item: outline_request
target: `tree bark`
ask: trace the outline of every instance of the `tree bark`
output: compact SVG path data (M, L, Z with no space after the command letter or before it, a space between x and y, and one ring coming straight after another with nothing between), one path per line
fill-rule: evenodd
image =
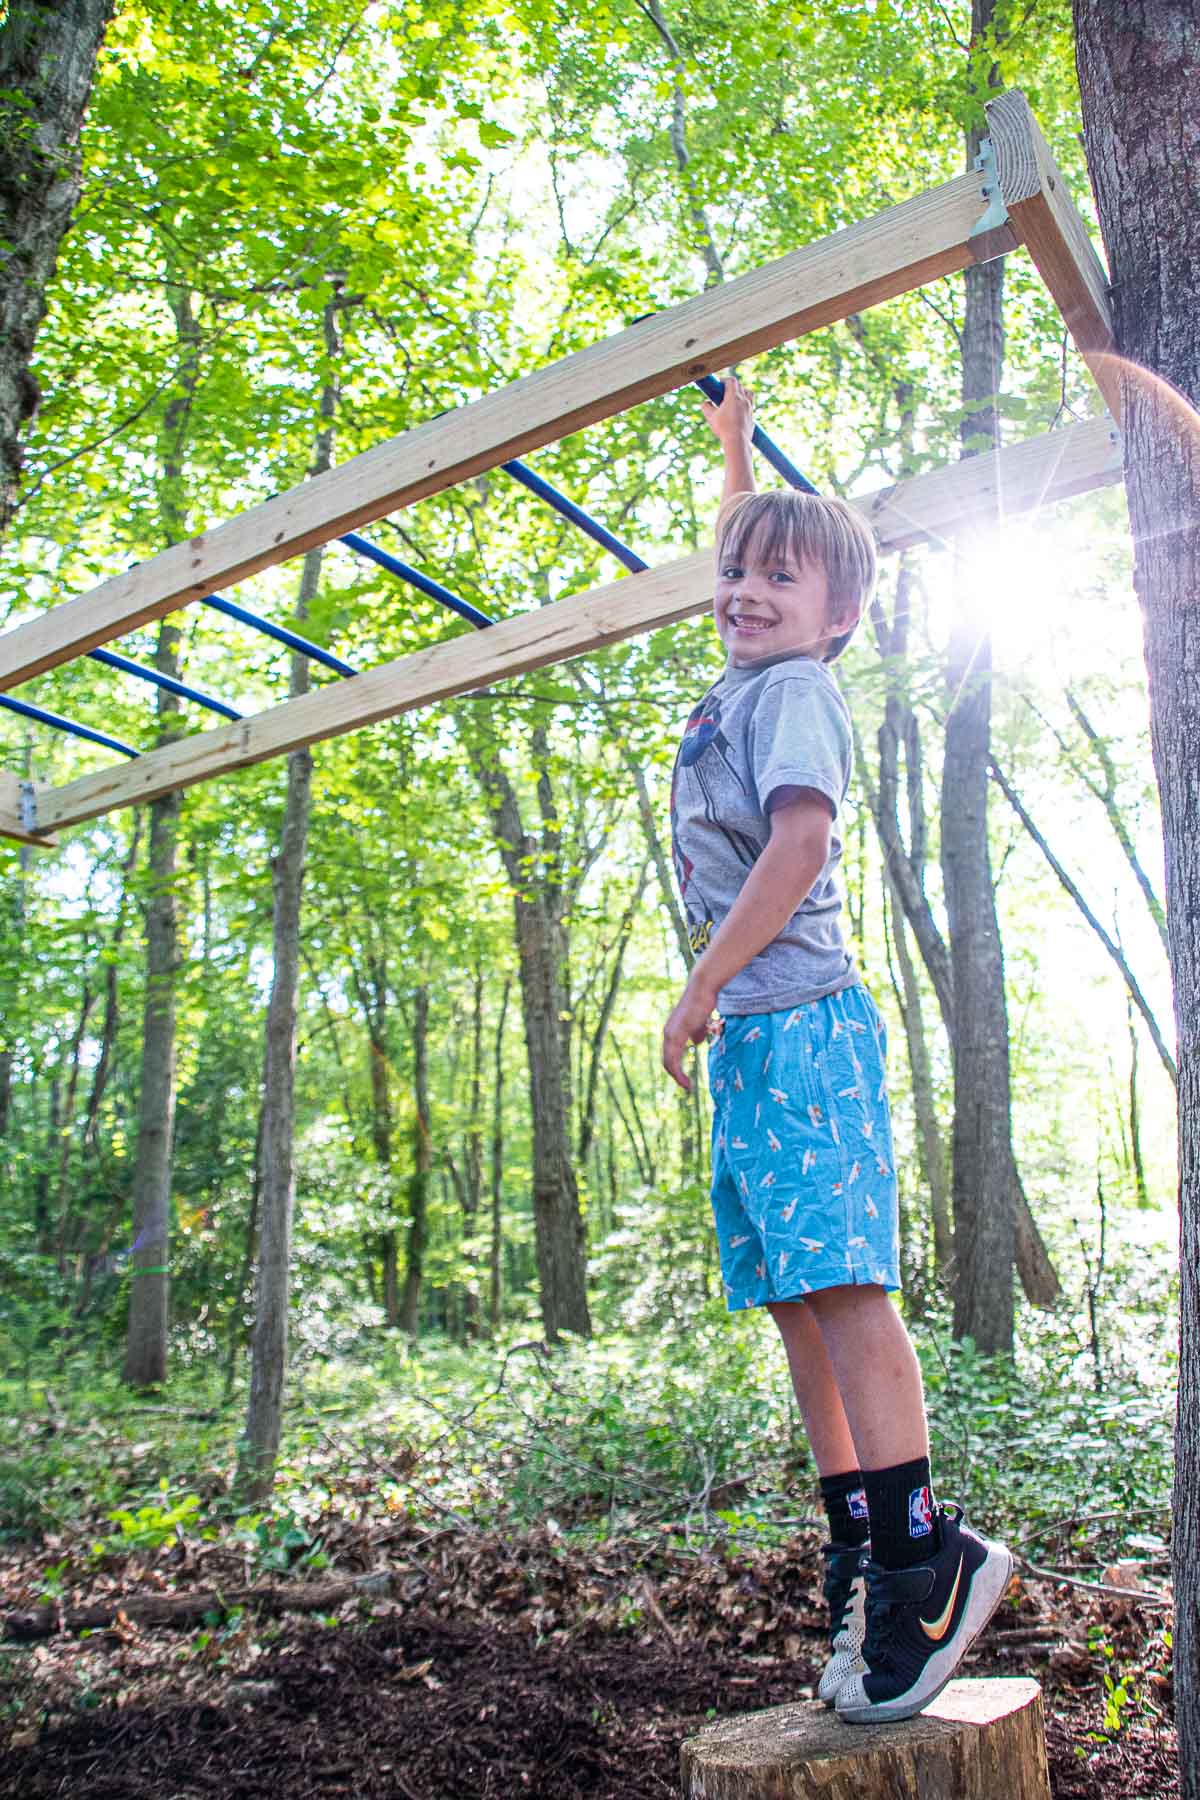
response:
M954 1336L972 1339L983 1352L1009 1352L1013 1345L1014 1303L1012 1275L1016 1245L1008 1030L1002 949L995 906L988 837L988 765L990 750L991 648L986 621L972 605L969 571L960 560L946 681L948 702L941 801L942 857L953 985L955 1101L952 1152L955 1241ZM1003 260L997 259L965 271L966 305L962 337L963 457L998 446L1000 433L996 404L1003 366ZM972 43L992 27L994 0L972 0ZM968 167L978 153L982 132L971 131L967 145ZM998 87L998 70L987 69L986 88Z
M1132 1003L1127 996L1127 1023L1130 1048L1129 1083L1129 1133L1130 1155L1138 1207L1146 1210L1150 1205L1144 1167L1141 1140L1139 1083L1139 1051L1137 1030L1133 1015Z
M0 533L8 527L15 506L23 462L22 431L36 411L40 396L31 365L37 332L46 310L48 286L81 189L80 133L94 78L97 57L113 7L113 0L11 0L0 35L0 293Z
M491 1237L489 1255L489 1295L488 1318L493 1333L499 1328L501 1313L501 1268L504 1129L503 1096L504 1079L503 1050L504 1033L511 990L511 977L506 977L494 1042L493 1123L491 1142Z
M287 790L279 850L273 862L273 979L267 1014L263 1097L259 1131L258 1252L250 1384L245 1430L239 1449L238 1488L244 1499L263 1500L270 1494L281 1435L287 1361L290 1272L295 1196L294 1102L302 899L312 792L312 755L306 748L288 755ZM336 375L331 373L323 386L312 476L331 468L338 395ZM296 621L302 625L318 592L324 551L319 545L305 555L295 609ZM333 371L341 348L338 313L341 282L334 279L323 322L326 353ZM293 652L288 690L293 698L309 691L308 659Z
M137 1136L132 1192L133 1232L124 1380L137 1389L162 1382L166 1377L169 1318L169 1219L175 1097L176 1019L175 987L178 959L178 928L176 891L177 837L183 798L178 791L151 802L146 910L146 968ZM165 410L160 436L159 506L166 544L186 536L187 516L184 488L184 454L192 401L199 376L200 335L189 291L169 278L167 293L184 356L177 385ZM160 622L153 662L160 672L178 678L181 672L181 631L170 614ZM181 698L161 688L157 690L158 745L168 744L177 736Z
M177 903L175 890L177 829L182 797L177 792L151 804L146 909L146 980L144 996L137 1138L132 1188L132 1246L124 1381L138 1389L160 1383L166 1378L169 1313L169 1214L175 1095L175 981L178 953ZM154 663L165 672L178 673L178 628L163 624ZM165 718L180 705L175 697L160 689L160 716ZM173 734L164 730L157 741L169 742Z
M414 1340L418 1334L420 1299L428 1237L428 1204L432 1164L428 1064L428 1034L429 988L423 984L415 990L412 1039L414 1067L413 1169L409 1184L409 1221L406 1242L404 1285L399 1308L399 1327Z
M1150 699L1152 746L1162 808L1166 872L1166 909L1178 1042L1181 1253L1180 1340L1174 1520L1175 1627L1174 1657L1182 1800L1200 1798L1200 1411L1200 863L1195 848L1200 832L1200 644L1194 623L1200 590L1200 370L1200 42L1192 0L1074 0L1087 159L1113 280L1114 330L1123 370L1126 490L1134 545L1134 582L1142 613Z
M94 1067L86 1108L80 1146L85 1155L98 1153L100 1111L113 1067L120 1014L118 977L119 971L119 949L124 936L130 909L130 886L133 880L141 841L142 817L140 811L135 811L129 849L122 867L123 884L104 972L104 1005L99 1052Z
M585 1235L572 1154L568 1007L566 982L567 938L561 915L562 891L557 875L558 845L540 845L525 830L514 788L498 758L475 749L472 763L490 810L494 833L512 889L532 1112L533 1144L533 1202L541 1310L547 1341L554 1344L563 1330L590 1336L591 1327L586 1291ZM544 739L535 731L534 754L543 764L542 783L546 784Z
M597 1122L596 1111L601 1059L606 1038L620 988L625 956L637 911L644 893L649 867L649 858L643 864L628 906L617 927L615 951L600 1009L589 1048L587 1073L576 1154L578 1165L585 1168L590 1153Z
M1032 1679L990 1679L955 1682L913 1721L872 1723L867 1741L812 1700L720 1720L681 1745L682 1791L687 1800L900 1800L901 1796L937 1800L1051 1800L1040 1687Z
M917 1153L921 1177L930 1197L934 1269L938 1276L949 1279L952 1271L953 1241L947 1159L937 1116L932 1072L925 1030L920 990L908 945L904 912L885 870L890 900L890 929L900 973L897 996L904 1025L912 1083L914 1111L917 1128Z

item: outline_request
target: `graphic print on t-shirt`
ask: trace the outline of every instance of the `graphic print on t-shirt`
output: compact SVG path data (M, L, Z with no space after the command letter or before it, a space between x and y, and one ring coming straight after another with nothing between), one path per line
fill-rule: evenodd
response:
M671 799L673 849L676 875L685 910L690 948L695 956L706 949L714 931L713 910L695 883L695 867L681 847L675 827L677 816L676 800L680 768L693 770L703 798L705 819L720 831L740 861L750 868L758 852L741 834L727 828L718 817L715 789L702 765L710 750L719 758L726 776L744 796L748 791L736 764L731 745L721 729L721 709L719 693L714 689L695 707L686 724L675 767Z
M719 992L717 1011L730 1014L786 1009L851 985L858 977L837 925L841 901L835 877L842 850L836 826L849 784L852 744L847 708L834 680L825 667L798 656L778 658L744 668L728 667L691 711L676 756L671 787L671 825L675 866L690 941L696 956L705 953L771 838L771 799L781 787L812 788L827 799L834 822L825 866L782 930Z

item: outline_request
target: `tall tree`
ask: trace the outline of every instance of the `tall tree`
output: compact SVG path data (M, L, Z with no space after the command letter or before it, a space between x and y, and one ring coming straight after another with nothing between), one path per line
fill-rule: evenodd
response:
M273 977L267 1015L257 1194L259 1244L248 1412L240 1453L239 1483L248 1498L259 1499L270 1493L281 1433L288 1341L288 1313L295 1191L295 1072L302 899L312 792L312 753L302 748L288 757L286 797L279 849L273 861ZM332 466L338 392L337 363L341 345L339 313L345 280L336 274L322 315L327 372L320 398L320 421L310 473L320 475ZM318 592L324 549L319 545L305 555L295 609L296 621L303 626ZM289 692L293 698L309 691L308 658L292 652Z
M146 909L146 966L137 1139L132 1194L133 1236L124 1378L133 1387L145 1387L165 1380L169 1318L169 1245L171 1168L175 1099L177 965L179 955L177 905L177 846L182 797L178 791L151 802ZM186 535L187 511L184 490L184 460L192 406L199 378L200 336L191 293L168 266L167 293L182 354L177 384L164 410L160 438L159 505L164 541L171 545ZM181 630L176 616L167 615L159 625L154 662L161 674L177 680L181 672ZM182 704L175 692L158 688L158 744L168 744L178 733Z
M0 33L0 532L7 527L15 504L22 466L21 431L38 407L39 387L30 365L60 246L79 197L81 181L80 133L93 82L97 57L115 0L11 0Z
M1174 1525L1175 1659L1181 1790L1185 1800L1200 1797L1200 1322L1200 859L1200 649L1194 623L1200 591L1200 92L1200 43L1193 0L1073 0L1087 159L1113 282L1114 332L1122 364L1126 487L1134 547L1134 583L1142 611L1154 759L1163 813L1169 946L1178 1039L1181 1254L1180 1344Z
M562 867L561 829L549 770L550 752L546 729L538 724L530 737L542 831L540 838L525 826L515 788L496 751L472 747L474 771L489 807L493 831L512 891L532 1110L533 1144L533 1198L541 1310L548 1343L556 1341L563 1329L589 1336L591 1328L586 1288L585 1234L572 1147L569 987L567 969L568 936L564 920L570 901Z
M952 1178L955 1237L954 1332L989 1352L1011 1350L1014 1326L1013 1267L1016 1249L1009 1048L1002 948L995 904L988 835L988 806L991 700L991 645L986 621L972 601L970 567L960 562L946 678L948 705L942 778L941 846L953 983L954 1108ZM1000 422L997 406L1004 356L1002 305L1004 264L1000 258L966 269L962 357L962 456L994 451L999 446ZM972 66L996 30L996 0L972 0ZM986 53L976 98L980 111L986 91L1000 86L994 57ZM976 124L967 135L968 168L979 153L983 130Z

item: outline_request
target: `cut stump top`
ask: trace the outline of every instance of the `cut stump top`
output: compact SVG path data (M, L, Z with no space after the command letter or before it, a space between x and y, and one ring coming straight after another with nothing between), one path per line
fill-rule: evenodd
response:
M1050 1800L1040 1687L1032 1678L954 1680L922 1714L897 1724L847 1725L816 1701L806 1701L717 1721L681 1746L681 1771L685 1800Z

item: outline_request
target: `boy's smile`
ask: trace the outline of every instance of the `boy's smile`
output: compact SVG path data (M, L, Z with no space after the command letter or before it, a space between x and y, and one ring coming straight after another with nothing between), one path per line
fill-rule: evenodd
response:
M734 667L787 653L808 655L820 660L830 639L837 634L840 622L831 620L826 572L813 561L798 562L792 554L782 559L759 556L751 544L740 562L721 560L714 598L714 620L720 637Z

